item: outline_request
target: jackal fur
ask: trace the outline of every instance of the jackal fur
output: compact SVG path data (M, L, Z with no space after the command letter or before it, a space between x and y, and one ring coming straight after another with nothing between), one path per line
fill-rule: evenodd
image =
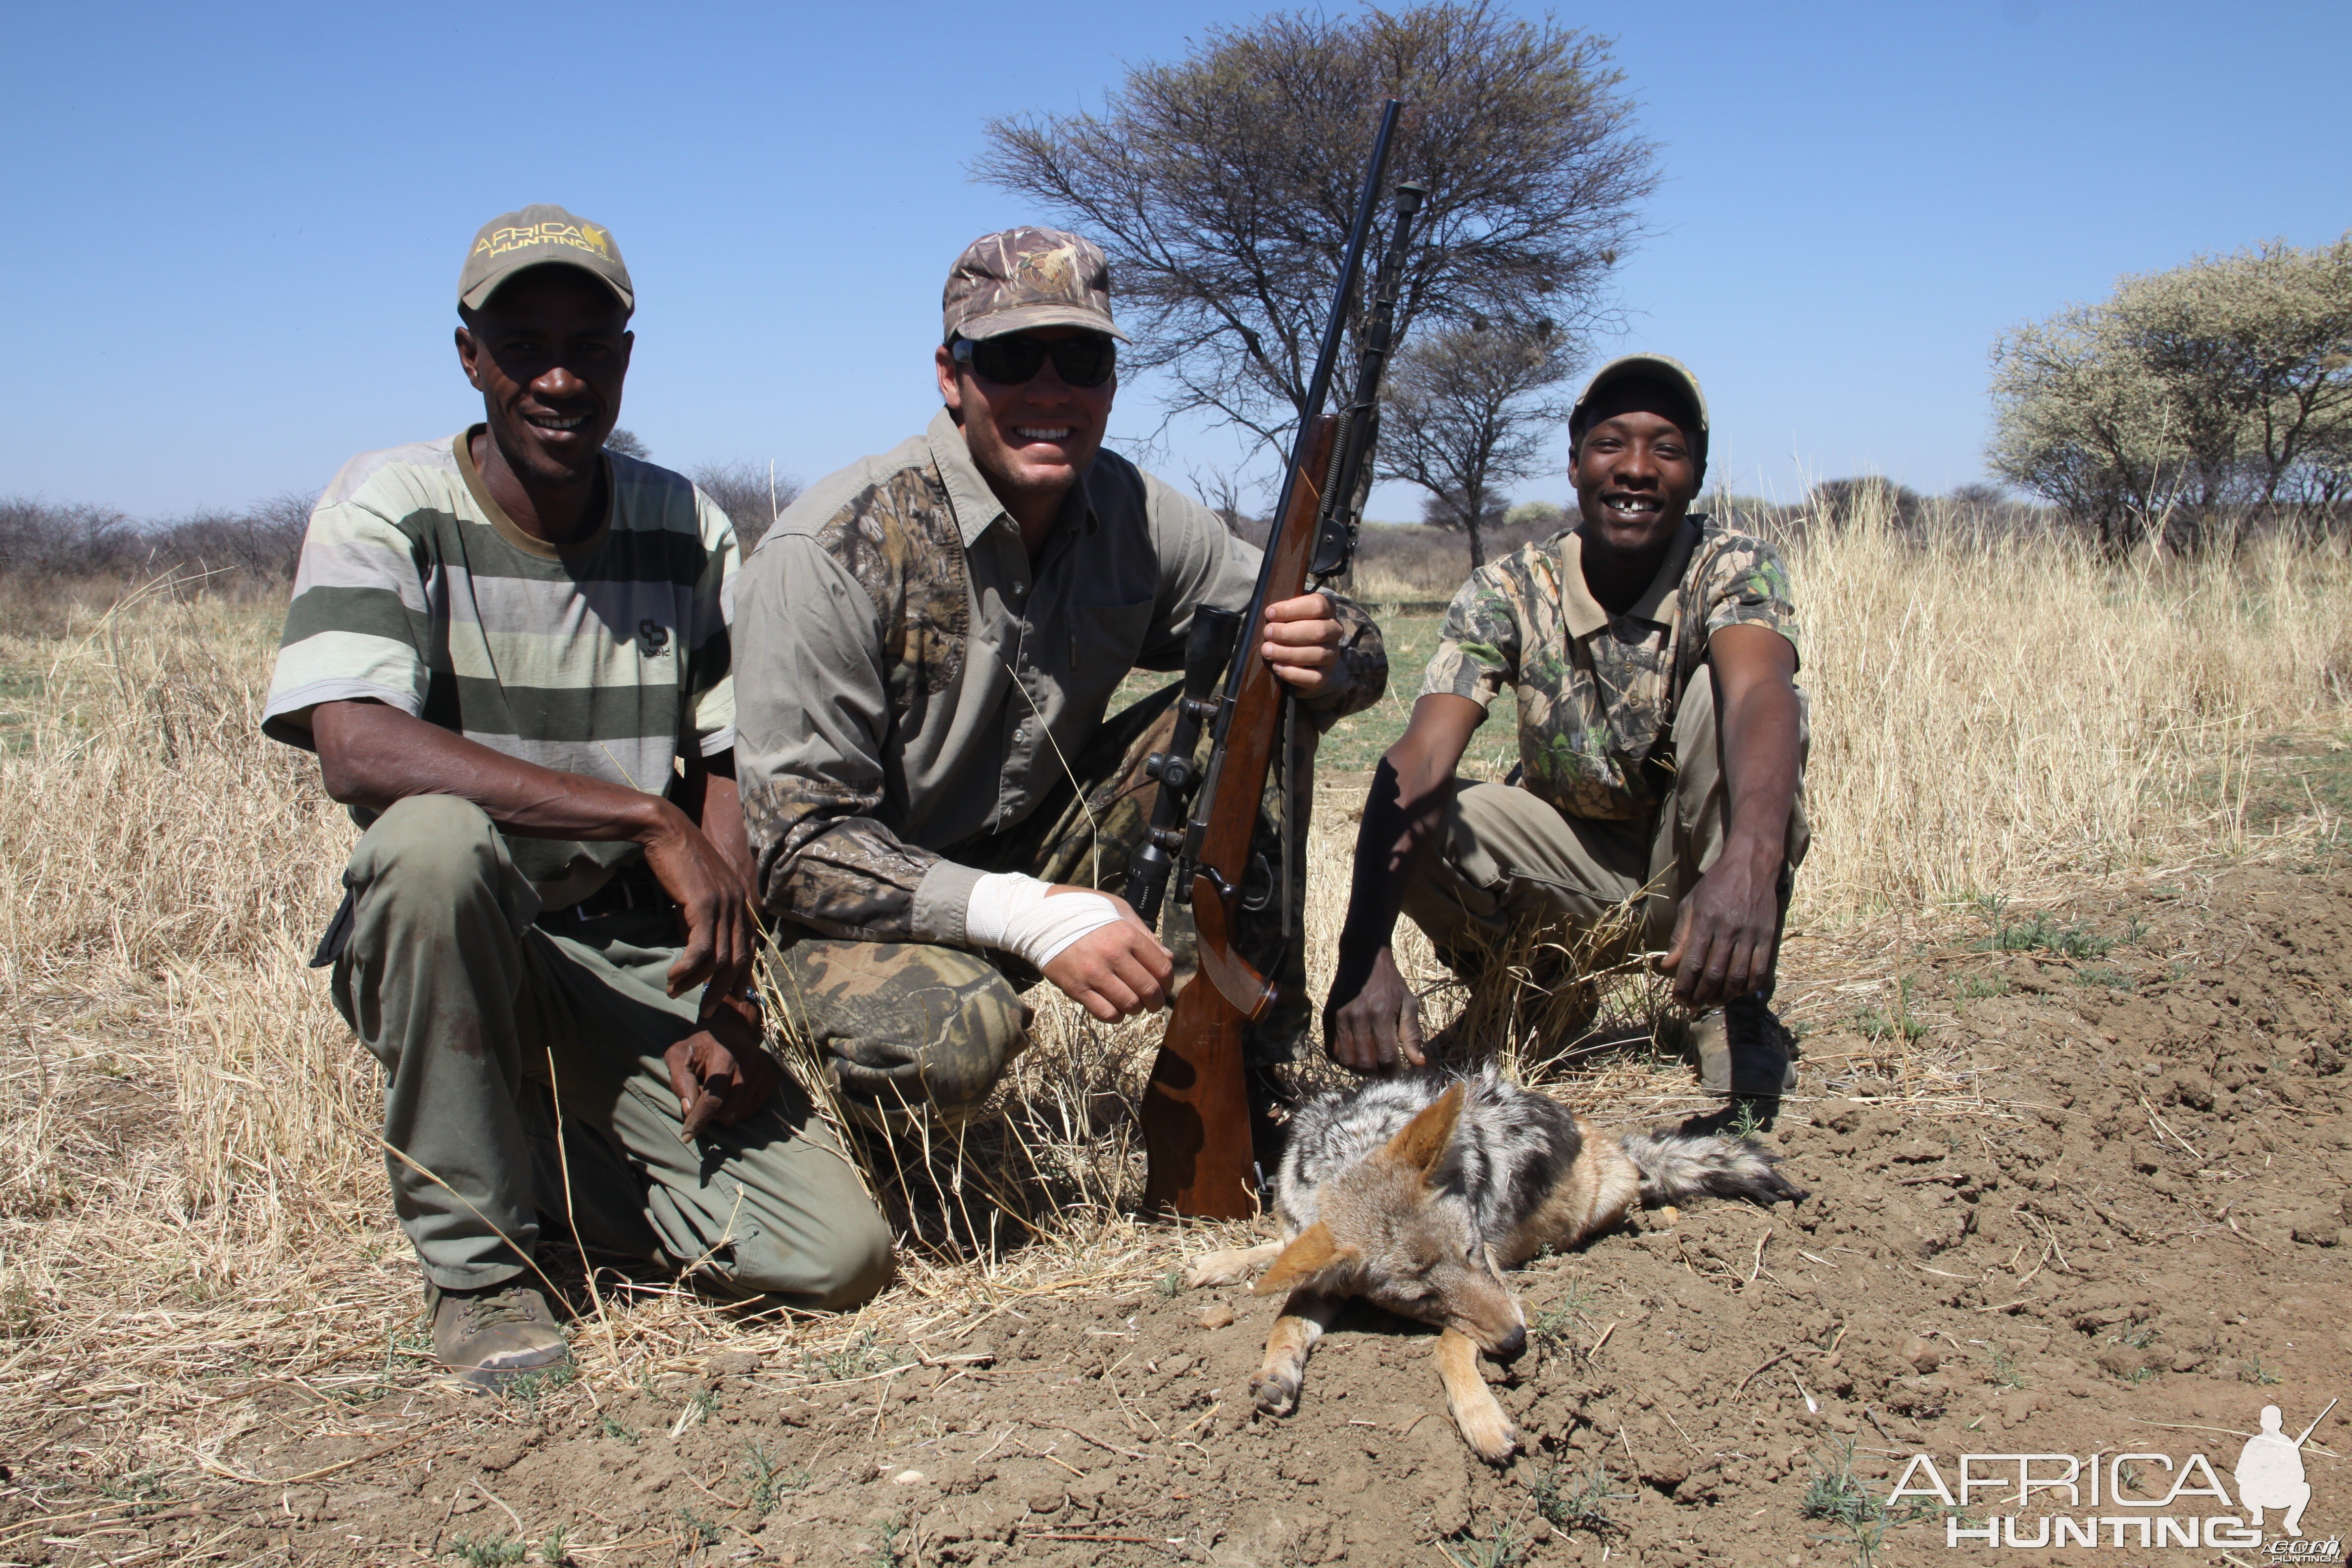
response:
M1436 1359L1450 1413L1471 1448L1490 1463L1507 1462L1519 1438L1476 1368L1479 1351L1507 1362L1525 1349L1525 1315L1502 1275L1548 1247L1562 1250L1619 1226L1636 1203L1654 1207L1708 1196L1795 1202L1806 1196L1774 1168L1777 1157L1749 1138L1667 1130L1644 1135L1601 1131L1567 1106L1507 1080L1492 1067L1472 1078L1433 1073L1386 1079L1322 1096L1296 1113L1274 1193L1282 1240L1201 1256L1187 1273L1192 1287L1237 1283L1265 1266L1252 1293L1288 1292L1252 1391L1258 1409L1278 1416L1295 1410L1307 1354L1347 1298L1363 1297L1393 1312L1440 1328Z

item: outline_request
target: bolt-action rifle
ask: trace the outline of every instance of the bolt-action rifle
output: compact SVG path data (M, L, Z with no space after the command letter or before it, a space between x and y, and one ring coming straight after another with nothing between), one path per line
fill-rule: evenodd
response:
M1392 230L1381 254L1363 331L1355 395L1339 414L1325 413L1402 103L1391 100L1382 114L1258 578L1244 612L1201 611L1188 642L1183 688L1171 746L1147 763L1160 788L1147 837L1132 860L1124 896L1147 925L1155 927L1172 872L1179 901L1189 902L1198 935L1199 974L1179 993L1144 1098L1140 1118L1149 1156L1146 1206L1199 1217L1245 1217L1255 1211L1255 1186L1243 1031L1275 1003L1277 988L1234 947L1241 910L1262 908L1279 884L1286 939L1300 941L1299 890L1294 886L1292 840L1308 788L1293 698L1256 651L1264 641L1265 611L1345 571L1355 549L1359 501L1373 446L1380 377L1390 351L1402 263L1423 188L1408 183L1396 188ZM1277 751L1283 762L1282 867L1277 874L1252 848L1260 804ZM1213 738L1206 763L1196 770L1192 759L1204 725Z

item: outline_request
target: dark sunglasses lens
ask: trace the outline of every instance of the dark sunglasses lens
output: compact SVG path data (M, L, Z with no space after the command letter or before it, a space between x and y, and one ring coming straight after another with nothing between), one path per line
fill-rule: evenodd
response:
M1045 345L1021 336L1003 336L972 342L970 359L975 372L983 379L1002 384L1020 384L1034 377L1043 363Z
M1069 385L1087 389L1103 384L1115 371L1115 344L1110 338L1092 335L1045 342L1016 334L972 342L969 362L982 378L1001 384L1021 384L1034 377L1050 353L1060 378Z
M1057 372L1063 381L1073 387L1090 388L1102 384L1112 374L1116 361L1115 343L1110 338L1092 335L1055 342L1049 346Z

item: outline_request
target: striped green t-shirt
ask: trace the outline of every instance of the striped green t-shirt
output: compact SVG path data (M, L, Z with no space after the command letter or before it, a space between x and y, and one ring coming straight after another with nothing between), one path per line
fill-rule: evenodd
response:
M684 744L713 757L735 744L729 627L739 552L728 517L680 474L608 453L611 513L592 537L562 550L524 534L491 500L470 458L468 433L363 455L346 464L319 500L309 524L264 720L266 734L310 749L310 711L323 701L373 699L519 759L658 794L669 790ZM569 842L512 836L508 848L551 909L585 897L642 852L635 844Z

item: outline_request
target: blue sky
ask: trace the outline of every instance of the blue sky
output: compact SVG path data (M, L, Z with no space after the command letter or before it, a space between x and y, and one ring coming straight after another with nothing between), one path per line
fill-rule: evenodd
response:
M163 515L320 484L352 452L450 432L478 413L449 347L457 267L477 225L528 200L556 200L614 229L640 289L639 344L624 420L671 465L747 458L810 479L916 429L936 404L929 367L943 269L972 235L1041 216L965 176L991 114L1092 106L1127 63L1175 57L1208 25L1245 21L1257 6L1172 3L1026 13L949 5L10 5L0 67L0 281L16 318L0 389L0 490ZM1661 348L1696 365L1715 405L1715 474L1786 498L1814 478L1873 468L1932 491L1980 476L1987 348L2001 327L2106 291L2116 277L2275 237L2311 246L2352 227L2342 62L2352 56L2352 7L2332 0L2242 7L1970 0L1937 5L1682 5L1559 13L1610 37L1665 178L1615 285L1629 331L1601 349ZM1165 471L1224 457L1219 439L1180 432ZM1113 435L1157 423L1142 383L1126 388ZM1412 494L1389 489L1373 515L1413 516ZM1521 486L1521 496L1565 497L1556 474Z

